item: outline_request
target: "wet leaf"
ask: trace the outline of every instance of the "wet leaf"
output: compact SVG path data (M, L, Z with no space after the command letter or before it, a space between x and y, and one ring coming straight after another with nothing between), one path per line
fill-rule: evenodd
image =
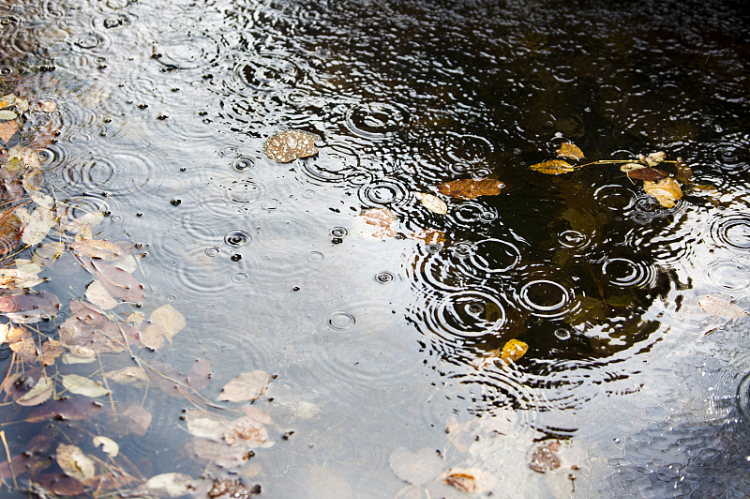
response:
M93 350L88 350L88 354L90 351L90 354L85 356L75 355L71 353L64 353L62 357L62 362L67 365L82 364L92 363L96 361L96 352Z
M581 149L572 143L563 143L560 147L556 152L559 157L565 157L574 160L579 160L585 158L584 154Z
M303 131L289 130L282 133L276 134L270 137L264 144L264 152L272 160L283 163L287 163L299 158L304 158L317 154L318 150L314 144L315 140L320 140L320 136Z
M18 128L18 125L16 121L9 121L11 122L0 123L0 138L3 142L7 143L10 139L16 132Z
M61 473L45 474L34 475L34 480L35 490L41 487L39 497L51 497L60 496L65 497L82 495L84 492L84 485L77 479Z
M70 374L62 376L62 383L65 388L72 393L89 397L94 398L106 395L110 393L106 388L99 383L89 378L74 374Z
M38 244L46 237L50 230L57 222L58 218L55 212L39 205L32 213L29 222L24 230L22 238L22 242L31 246Z
M683 194L680 186L674 179L666 178L657 182L644 181L644 189L646 193L655 198L656 198L660 205L666 208L671 208L675 206L677 200L681 199Z
M70 249L77 255L81 257L97 258L109 262L121 259L129 254L129 244L122 242L112 242L105 240L83 240L74 242L70 244Z
M0 111L0 120L14 120L17 118L17 114L15 112L8 110L4 110Z
M66 421L79 421L93 418L106 411L101 404L87 399L77 398L64 398L54 400L49 402L33 412L25 421L31 423L37 423L49 420Z
M122 416L129 419L129 426L131 431L139 436L143 436L146 434L152 420L152 415L144 408L138 405L132 405L122 412Z
M65 243L61 242L52 242L43 244L37 247L31 261L39 265L43 265L47 267L51 267L53 262L60 256L65 249Z
M260 370L243 373L228 382L217 399L223 401L240 402L254 400L258 399L271 385L271 376Z
M213 417L206 412L201 410L191 409L184 412L183 416L186 422L188 431L191 435L200 438L204 438L218 442L222 440L223 435L227 422Z
M78 447L74 445L62 444L58 445L56 452L56 461L65 474L73 478L83 481L92 478L96 473L94 462Z
M114 298L105 285L98 279L92 282L87 288L85 294L87 299L104 310L108 310L117 306L120 302Z
M16 213L11 210L9 210L0 215L0 255L4 255L13 251L22 235L23 227L23 223Z
M492 179L461 179L436 186L437 191L446 196L464 199L474 199L480 196L498 195L505 186L505 183Z
M415 485L422 485L436 478L442 469L443 463L441 457L435 449L429 448L423 448L415 454L411 453L406 447L399 447L389 456L389 464L394 473L401 479L406 482Z
M625 173L629 173L638 170L646 168L647 167L643 165L638 163L627 163L620 166L620 170Z
M93 438L93 445L96 447L102 446L102 451L110 456L111 459L117 456L119 452L119 445L113 440L107 437L103 436L97 436Z
M527 344L521 341L515 339L511 339L503 346L500 357L506 364L510 364L510 361L514 361L514 362L523 357L523 355L527 352L528 348Z
M105 263L99 259L92 259L91 261L96 274L111 293L117 297L127 301L133 301L137 302L144 299L144 294L142 285L130 274L126 271Z
M211 365L203 358L198 358L192 366L186 377L186 381L188 385L195 390L199 391L209 385L211 374Z
M367 236L384 241L389 238L393 237L397 234L396 227L396 218L392 211L384 208L365 210L361 214L356 220L358 230L363 236Z
M152 494L164 498L177 498L187 494L191 491L193 480L191 476L180 473L164 473L153 477L140 486L134 492L134 496Z
M47 401L52 396L54 389L54 383L49 377L40 377L36 385L23 396L16 400L16 403L23 406L34 406L39 405Z
M557 175L562 174L569 173L575 170L575 167L571 166L570 164L563 160L550 160L530 166L530 169L546 174L553 175Z
M676 171L676 180L683 182L689 182L693 180L693 174L692 170L682 159L678 157L675 165Z
M150 321L158 325L166 337L171 341L172 337L185 328L186 324L185 317L169 304L166 304L153 311L150 316Z
M89 212L74 219L70 220L62 226L63 230L72 232L78 234L84 234L91 231L92 227L99 224L103 220L104 216L102 212ZM91 239L89 237L85 239Z
M140 367L134 366L130 366L120 369L111 371L104 373L104 377L113 382L123 385L128 385L142 388L146 386L149 380L149 378L145 372Z
M138 335L140 342L143 346L153 351L160 349L165 345L164 334L162 330L158 325L152 323L147 326L145 330L139 332Z
M47 113L54 113L57 109L57 107L55 103L50 101L39 101L38 104L39 106L41 111Z
M648 181L655 181L663 179L669 176L666 172L652 168L643 168L631 171L628 175L630 178Z
M57 125L53 120L40 128L30 144L30 148L36 151L43 150L49 147L56 135L58 129Z
M231 480L224 478L215 478L212 486L207 496L212 499L219 499L223 498L232 499L248 499L256 494L260 494L261 489L259 485L256 485L251 488L246 487L240 480Z
M556 452L560 449L560 443L557 441L552 441L538 445L532 452L529 465L535 472L544 473L559 468L561 465L561 461Z
M415 195L426 208L431 211L438 214L447 214L448 210L447 204L436 196L430 194L415 192Z
M641 162L646 164L650 167L653 167L660 163L664 160L666 156L664 152L655 152L645 156L642 155L637 159Z
M36 315L40 320L55 315L60 309L58 297L52 294L44 292L39 293L27 291L23 293L9 296L0 297L0 312L16 312L21 313L25 312Z
M267 430L263 424L250 417L241 417L228 424L224 430L222 436L225 442L230 445L240 444L250 448L260 447L267 442L268 438Z
M491 491L494 486L496 481L494 476L484 471L476 469L460 468L454 468L441 474L441 479L449 485L463 492L481 494Z
M749 314L740 307L722 298L713 296L707 296L698 301L699 306L707 313L718 317L722 317L730 319L736 319L747 316Z
M197 439L185 447L190 452L192 457L202 460L209 461L219 467L228 469L235 468L245 465L253 455L249 449L243 446L231 446L223 442L217 442L205 439Z

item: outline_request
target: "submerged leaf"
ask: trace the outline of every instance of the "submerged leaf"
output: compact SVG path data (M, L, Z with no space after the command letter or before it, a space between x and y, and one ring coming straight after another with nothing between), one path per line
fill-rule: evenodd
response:
M647 181L656 181L668 177L667 173L661 170L653 169L655 168L642 168L634 170L627 173L630 178L637 179Z
M426 208L431 211L438 214L447 214L448 210L447 204L443 201L435 196L427 193L415 192L415 195Z
M82 395L93 398L109 394L111 392L99 383L89 378L74 374L70 374L62 376L62 385L72 393Z
M161 329L166 337L171 341L172 337L185 328L186 324L185 317L173 307L169 304L166 304L153 311L150 316L150 321L158 325Z
M563 160L550 160L530 166L530 169L546 174L553 175L557 175L562 174L569 173L575 170L575 167Z
M57 448L55 457L58 464L67 475L82 481L92 478L96 472L94 463L78 446L65 444L60 443Z
M117 306L120 302L116 300L101 281L97 279L90 284L86 290L85 295L87 299L104 310L108 310Z
M193 480L191 476L180 473L165 473L154 476L136 489L134 493L137 496L149 494L153 494L159 497L170 498L178 498L191 492Z
M561 465L561 461L556 452L560 449L560 444L557 440L541 444L535 448L532 452L529 465L535 472L544 473L559 468Z
M528 345L521 341L515 339L511 339L503 346L500 357L508 364L512 361L515 361L521 358L526 353L528 349Z
M560 147L556 152L559 157L565 157L574 160L579 160L585 157L583 152L579 147L572 143L563 143Z
M24 230L22 238L22 242L30 246L38 244L46 237L50 230L57 222L58 218L54 211L39 205L31 214L29 222Z
M396 218L394 214L391 210L384 208L377 208L364 211L356 220L357 226L361 234L367 236L384 241L385 240L396 235Z
M18 270L19 269L0 269L0 288L18 289L23 288L30 288L44 281L34 274Z
M16 132L18 128L18 123L15 121L11 121L0 124L0 138L3 142L7 143L10 139Z
M263 424L250 417L241 417L227 425L222 434L224 440L227 444L232 445L240 444L252 448L261 446L267 442L268 438L267 430Z
M480 196L498 195L505 186L504 183L494 179L460 179L436 186L438 192L444 195L464 199L474 199Z
M389 464L394 473L401 479L406 482L415 485L422 485L436 478L442 469L442 459L436 450L431 448L423 448L415 454L411 453L406 447L399 447L389 456Z
M250 372L246 372L241 374L227 383L219 396L217 400L236 402L255 400L259 398L271 385L271 376L260 370Z
M673 178L666 178L658 182L644 181L644 189L646 193L655 198L656 198L660 205L666 208L671 208L675 206L677 200L681 199L683 194L680 185Z
M273 135L264 143L264 152L272 160L283 163L287 163L299 158L303 158L315 155L319 152L314 143L316 140L320 140L319 136L305 131L290 130Z
M23 396L16 400L16 403L23 406L34 406L42 404L52 396L54 385L53 381L49 378L45 377L40 377L36 385Z
M728 318L729 319L736 319L747 316L749 314L740 307L728 301L718 297L712 296L707 296L701 299L698 303L703 310L707 313L715 316Z
M126 385L131 385L137 387L145 387L149 380L148 376L141 367L133 366L129 366L124 368L103 373L106 378L119 384Z

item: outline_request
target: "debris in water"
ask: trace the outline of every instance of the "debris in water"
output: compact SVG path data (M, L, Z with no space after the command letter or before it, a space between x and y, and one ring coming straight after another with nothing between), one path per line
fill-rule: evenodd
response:
M299 158L303 158L315 155L319 152L314 143L316 140L320 140L319 136L308 132L295 130L289 130L272 136L264 143L264 152L272 160L283 163L287 163Z

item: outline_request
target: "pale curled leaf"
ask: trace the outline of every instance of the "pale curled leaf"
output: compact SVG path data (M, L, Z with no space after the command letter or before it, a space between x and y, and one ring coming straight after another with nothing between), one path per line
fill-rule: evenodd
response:
M34 406L42 404L52 396L54 385L53 381L49 378L45 377L40 377L36 385L23 396L15 401L21 406Z
M240 402L244 401L255 400L261 396L271 385L271 376L260 370L243 373L228 382L217 399L223 401Z
M172 337L185 328L186 324L185 317L173 307L169 304L166 304L153 311L150 316L150 321L158 325L161 329L166 337L171 341Z
M102 446L102 451L107 454L112 458L116 457L119 452L119 445L113 440L107 437L103 436L97 436L93 438L93 443L95 447Z
M103 386L99 383L89 378L74 374L70 374L62 376L62 383L65 388L72 393L89 397L94 398L109 394L110 392Z
M78 446L60 443L56 450L56 460L58 464L67 475L82 481L92 478L96 472L94 463Z
M646 164L650 167L653 167L660 163L664 160L666 156L664 152L655 152L645 156L641 155L638 159L642 162Z
M420 201L422 205L426 207L429 210L435 213L444 215L447 214L448 210L447 204L436 196L426 193L416 192L415 195Z
M623 173L628 173L635 170L646 168L647 167L643 165L638 163L627 163L620 166L620 171L625 172Z

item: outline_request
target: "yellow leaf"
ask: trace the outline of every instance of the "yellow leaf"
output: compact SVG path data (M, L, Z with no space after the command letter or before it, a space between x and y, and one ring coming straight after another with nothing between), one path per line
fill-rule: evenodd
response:
M628 173L634 170L641 169L645 168L645 166L641 164L637 163L627 163L620 166L620 170L625 173Z
M511 361L515 361L523 357L523 355L527 352L528 348L527 344L521 341L515 339L511 339L504 345L501 354L501 359L505 361L507 365Z
M657 199L661 206L668 208L674 207L676 203L683 195L680 185L673 178L665 178L658 182L644 181L644 189L647 194Z
M585 158L584 154L581 149L572 143L563 143L560 147L556 152L557 152L558 157L565 157L574 160L579 160Z
M565 161L563 160L550 160L530 166L530 169L546 174L553 175L557 175L572 172L575 168Z
M99 383L89 378L74 374L69 374L62 377L62 383L64 387L72 393L93 398L109 394L111 392Z
M424 193L416 192L415 195L426 208L431 211L438 214L447 214L448 208L446 203L440 199L433 195Z

